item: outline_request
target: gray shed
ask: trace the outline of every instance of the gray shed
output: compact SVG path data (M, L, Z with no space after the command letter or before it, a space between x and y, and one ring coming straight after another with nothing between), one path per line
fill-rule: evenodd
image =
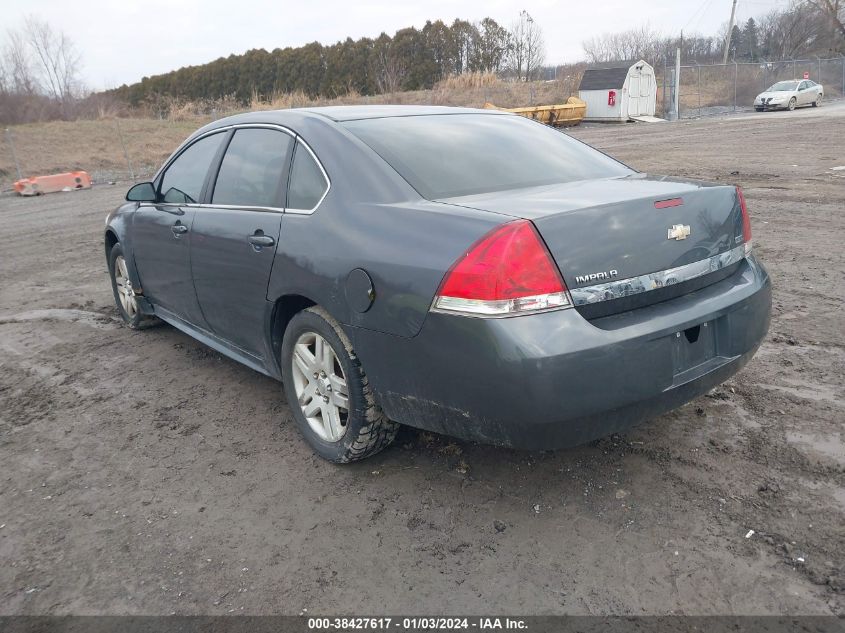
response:
M643 60L632 62L622 62L611 65L593 67L585 70L579 87L579 98L587 103L587 114L585 121L625 121L645 116L653 117L655 113L657 90L657 86L653 67Z

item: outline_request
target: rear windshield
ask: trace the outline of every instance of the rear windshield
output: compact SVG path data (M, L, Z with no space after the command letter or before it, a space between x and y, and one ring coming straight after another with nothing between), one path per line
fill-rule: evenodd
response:
M375 151L418 191L425 198L436 199L582 180L629 175L633 172L622 164L552 128L518 116L474 114L407 116L347 121L345 127Z

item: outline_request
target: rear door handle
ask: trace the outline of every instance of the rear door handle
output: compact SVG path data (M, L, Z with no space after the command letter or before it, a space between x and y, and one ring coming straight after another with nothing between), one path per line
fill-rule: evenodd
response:
M256 233L256 234L249 236L248 240L253 246L258 247L267 247L275 245L275 240L271 237L260 233Z
M175 237L179 238L178 237L184 233L188 232L188 227L180 223L176 223L171 229Z

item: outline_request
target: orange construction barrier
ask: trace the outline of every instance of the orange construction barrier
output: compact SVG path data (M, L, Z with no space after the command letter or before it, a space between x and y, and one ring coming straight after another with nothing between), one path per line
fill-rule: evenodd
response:
M60 191L90 188L92 183L91 179L88 173L84 171L74 171L72 172L27 178L16 181L13 185L15 190L19 195L26 196L31 196Z

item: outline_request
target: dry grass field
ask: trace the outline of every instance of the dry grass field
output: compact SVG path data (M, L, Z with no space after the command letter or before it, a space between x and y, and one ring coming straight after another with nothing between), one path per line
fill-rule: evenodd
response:
M96 120L63 121L13 126L9 130L24 177L79 169L88 171L96 182L123 181L130 179L129 169L121 140L122 135L129 161L136 178L151 176L179 143L204 123L241 111L315 106L361 104L421 104L478 107L489 101L501 107L512 107L534 104L563 103L572 94L577 93L577 78L566 77L558 81L522 83L504 82L492 75L468 74L443 80L431 90L411 91L372 96L351 94L333 99L309 99L304 93L282 94L269 101L254 100L247 108L229 100L218 102L183 102L171 104L166 116L161 118L104 118ZM7 133L0 143L0 190L9 190L17 176Z

